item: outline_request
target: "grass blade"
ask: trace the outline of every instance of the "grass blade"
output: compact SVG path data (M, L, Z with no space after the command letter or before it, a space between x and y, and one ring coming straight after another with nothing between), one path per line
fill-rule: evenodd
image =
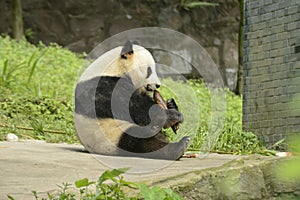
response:
M7 73L6 75L7 72L8 60L7 58L4 62L2 73L2 81L5 82L6 82L7 78Z
M36 68L37 64L39 60L39 58L37 58L34 62L32 66L31 65L31 69L28 77L27 84L30 82Z
M23 62L21 63L16 65L10 68L9 71L6 72L6 78L8 81L13 74L15 72L22 68L23 65L25 65L25 62Z
M37 64L45 53L47 52L45 51L43 51L39 57L35 59L31 67L31 69L28 77L27 84L31 81L33 75L36 68ZM33 59L34 54L35 56L35 51L30 58L28 62L28 65L30 65Z
M31 65L31 61L32 61L35 55L36 51L34 51L30 57L27 63L27 66L30 66Z

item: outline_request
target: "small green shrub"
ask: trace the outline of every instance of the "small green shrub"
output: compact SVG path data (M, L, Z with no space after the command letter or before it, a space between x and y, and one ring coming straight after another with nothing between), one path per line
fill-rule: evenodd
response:
M124 168L120 169L106 170L98 179L97 182L91 181L86 178L75 181L74 185L67 183L63 183L60 187L59 185L60 190L55 193L47 193L47 198L42 199L57 200L74 200L78 199L83 200L135 200L141 199L148 200L183 200L183 198L181 197L172 190L167 188L161 188L157 186L149 187L145 184L141 184L132 182L125 181L121 174L125 173L129 168ZM33 191L34 199L39 199L37 191ZM12 196L8 195L8 199L14 199ZM132 195L129 194L128 190L131 190Z

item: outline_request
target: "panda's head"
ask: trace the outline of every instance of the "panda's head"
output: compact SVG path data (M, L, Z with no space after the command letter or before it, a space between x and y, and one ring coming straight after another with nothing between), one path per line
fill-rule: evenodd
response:
M119 59L121 67L131 79L133 84L135 88L141 89L141 91L152 91L160 87L160 82L156 72L155 62L150 52L143 47L136 44L135 42L127 41L125 45L122 48L121 54Z

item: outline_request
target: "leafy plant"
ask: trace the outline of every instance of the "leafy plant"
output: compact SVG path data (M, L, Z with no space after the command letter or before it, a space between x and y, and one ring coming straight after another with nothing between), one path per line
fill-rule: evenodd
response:
M157 186L150 187L146 186L148 185L125 181L122 175L129 169L127 168L122 168L120 169L115 169L106 171L99 177L97 182L91 181L87 178L81 179L74 182L75 189L72 184L64 183L59 187L59 191L55 194L47 193L47 198L47 199L52 200L73 200L77 199L84 200L95 200L93 199L102 200L136 200L140 199L149 200L182 200L184 199L172 190L167 188L161 188ZM37 191L32 191L35 199L39 199ZM9 199L13 200L14 199L11 195L7 195ZM134 191L130 192L126 188ZM42 199L46 200L46 198Z
M25 29L24 33L25 37L29 39L33 39L35 35L35 32L30 28L26 29Z

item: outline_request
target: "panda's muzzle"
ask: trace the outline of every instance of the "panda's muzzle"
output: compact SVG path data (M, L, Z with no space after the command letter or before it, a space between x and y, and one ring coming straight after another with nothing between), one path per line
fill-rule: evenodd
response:
M146 90L149 91L153 91L159 88L160 86L160 84L147 84L146 86Z

